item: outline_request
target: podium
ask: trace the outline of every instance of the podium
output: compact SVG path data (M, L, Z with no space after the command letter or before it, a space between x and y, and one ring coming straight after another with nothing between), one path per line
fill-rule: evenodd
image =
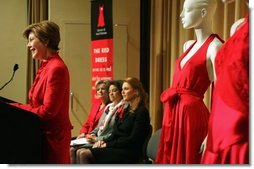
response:
M0 143L0 163L9 164L38 164L42 163L42 142L43 138L41 126L41 120L37 115L27 111L8 104L8 102L12 102L11 100L4 98L0 96L0 136L1 134Z

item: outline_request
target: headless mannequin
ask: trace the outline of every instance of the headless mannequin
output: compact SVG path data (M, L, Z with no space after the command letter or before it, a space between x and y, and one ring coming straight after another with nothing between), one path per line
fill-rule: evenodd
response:
M203 44L209 36L213 33L212 30L212 20L216 7L216 1L214 0L185 0L184 4L183 9L180 16L182 20L183 26L186 29L194 28L195 33L196 37L196 41L197 41L193 47L189 52L182 60L180 64L181 68L185 65L188 60L192 57ZM207 51L207 69L209 77L209 78L211 82L216 80L216 78L214 66L214 62L218 49L221 47L222 43L219 39L215 38L211 43ZM184 51L188 49L190 45L194 43L194 40L189 40L191 41L187 41L184 45Z
M218 79L216 94L214 98L214 103L217 103L212 106L213 111L210 119L209 126L208 143L209 147L204 156L201 163L204 164L249 164L249 152L248 148L244 149L244 146L249 148L249 141L243 140L231 144L222 142L229 142L237 139L232 139L233 136L238 134L239 131L243 132L240 137L244 138L250 133L243 133L249 130L244 129L238 130L239 129L234 129L238 121L242 122L241 124L245 124L248 120L240 118L237 114L248 114L246 110L239 112L235 113L235 108L231 105L226 102L222 99L223 96L231 99L233 95L227 94L228 90L223 91L228 88L239 82L238 81L241 77L238 76L237 71L229 75L229 73L225 74ZM234 65L241 64L244 62L249 64L249 53L247 52L249 49L247 34L250 30L247 28L248 22L245 26L236 36L237 37L230 38L222 49L218 59L222 60L223 59L225 63L221 65L221 72L223 71L227 72L230 71L228 65ZM236 31L243 23L244 19L240 19L233 24L230 31L230 36L232 36ZM248 68L244 66L246 69L240 67L239 71L246 72L240 75L247 78ZM233 76L240 77L233 80L227 80L228 76ZM227 123L231 126L221 125L217 125L226 123L219 119L225 118ZM221 0L225 3L229 3L234 2L234 0ZM222 88L220 86L223 86L225 81L229 83ZM236 131L231 134L230 130ZM240 128L244 128L243 125L240 125ZM230 107L230 109L225 109L225 107ZM232 49L231 53L227 52ZM235 120L227 120L233 118ZM236 66L235 70L239 69ZM227 133L230 133L226 138ZM237 150L236 149L242 150L241 152ZM249 96L247 93L245 97ZM247 5L249 3L245 1ZM248 82L247 84L248 88L249 89ZM239 38L242 36L243 38ZM227 62L231 62L230 64Z
M244 22L245 18L242 18L233 23L233 25L231 27L230 32L230 36L232 36L235 32L242 24ZM236 1L234 0L222 0L222 2L224 2L226 4ZM246 0L245 3L248 7L249 6L249 2L250 1Z
M242 18L238 20L231 26L230 32L230 36L232 36L235 32L241 25L244 21L244 18ZM208 137L206 137L203 142L201 146L200 152L202 152L203 150L203 154L206 146L207 138ZM222 0L222 2L227 3L225 4L230 3L236 1L234 0ZM213 69L214 71L214 75L216 75L215 73L215 69ZM248 5L248 1L246 1L247 6ZM213 60L213 64L215 59L215 57ZM214 80L214 81L216 80L216 76Z

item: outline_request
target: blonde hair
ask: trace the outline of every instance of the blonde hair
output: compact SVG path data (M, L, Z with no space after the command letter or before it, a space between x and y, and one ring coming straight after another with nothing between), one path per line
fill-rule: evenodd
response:
M99 89L100 85L104 84L105 86L106 93L106 97L105 100L106 98L105 102L108 104L110 102L109 95L109 87L111 83L109 80L99 80L95 82L96 96L97 94L97 90Z
M105 84L106 89L108 92L109 88L109 87L111 83L111 82L107 80L99 80L95 82L95 87L97 91L98 86L101 84Z

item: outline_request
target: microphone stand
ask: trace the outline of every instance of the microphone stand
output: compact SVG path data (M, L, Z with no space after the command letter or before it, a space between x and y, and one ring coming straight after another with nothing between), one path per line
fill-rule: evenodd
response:
M19 64L15 64L13 68L13 73L10 80L3 85L0 89L0 91L13 80L16 70L19 68L18 65Z

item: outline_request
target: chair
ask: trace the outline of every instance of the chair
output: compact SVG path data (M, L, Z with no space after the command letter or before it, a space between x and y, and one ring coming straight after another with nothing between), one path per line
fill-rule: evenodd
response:
M151 124L150 124L149 128L149 132L148 132L147 136L143 145L142 152L143 152L140 160L140 163L144 164L149 163L149 160L147 154L147 146L150 139L152 135L153 128Z
M161 132L161 129L158 129L158 130L154 132L149 141L147 147L147 151L146 149L148 159L147 163L153 163L155 161L159 145Z

